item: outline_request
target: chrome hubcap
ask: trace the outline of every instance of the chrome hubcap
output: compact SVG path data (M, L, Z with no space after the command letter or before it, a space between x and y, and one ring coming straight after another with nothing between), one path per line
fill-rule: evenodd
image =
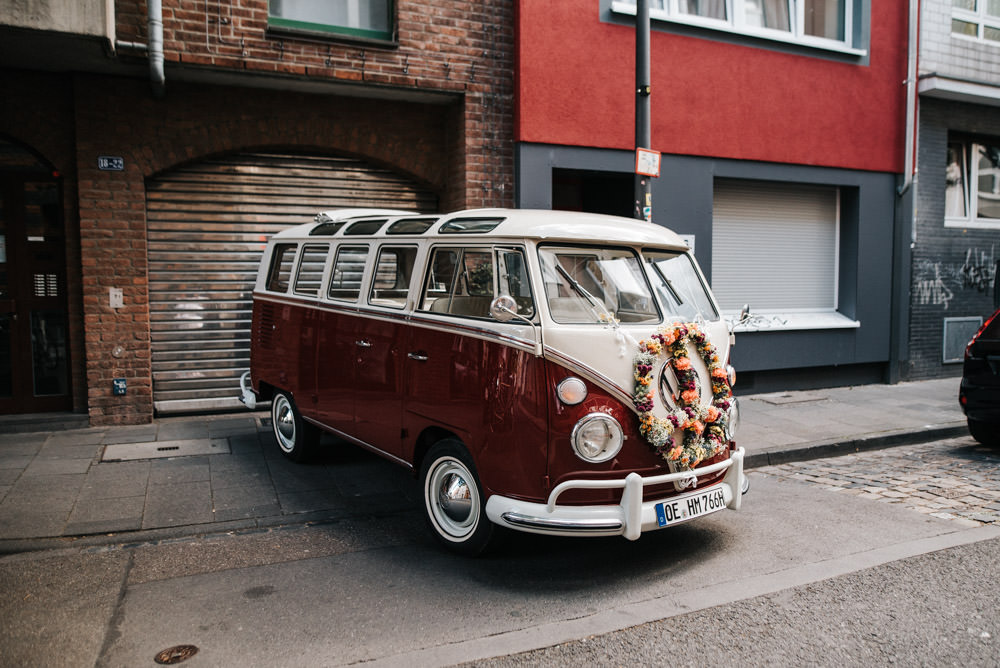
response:
M294 448L295 438L295 424L294 417L291 406L287 399L283 396L275 401L272 419L276 438L280 447L285 451L290 451Z
M437 460L432 466L425 482L424 494L427 507L433 523L441 535L450 540L460 541L466 539L477 529L480 511L480 497L472 473L462 462L448 455Z
M438 491L438 502L444 514L456 523L464 522L469 518L472 506L471 492L467 483L461 476L454 472L446 475L442 481L441 487Z

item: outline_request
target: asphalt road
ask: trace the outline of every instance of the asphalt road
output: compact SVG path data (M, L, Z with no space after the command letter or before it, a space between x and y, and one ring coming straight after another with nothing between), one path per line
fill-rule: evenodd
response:
M0 558L0 666L143 666L162 650L181 645L195 645L199 652L182 665L313 666L431 666L489 662L498 665L622 664L634 661L702 665L726 663L807 664L997 665L997 590L995 573L1000 527L990 520L1000 497L999 453L977 449L969 438L753 471L751 491L739 512L724 512L631 542L620 539L559 539L517 534L496 555L470 561L439 549L412 507L325 524L18 554Z
M827 580L597 636L591 636L549 648L467 664L483 668L651 665L672 666L740 665L759 666L995 666L1000 664L1000 597L996 565L1000 560L1000 540L993 539L909 558Z

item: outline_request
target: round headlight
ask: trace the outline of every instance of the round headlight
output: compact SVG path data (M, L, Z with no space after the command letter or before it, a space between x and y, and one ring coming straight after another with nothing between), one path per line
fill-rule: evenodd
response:
M587 388L585 383L581 379L574 377L567 377L560 382L557 387L557 393L560 400L567 405L575 405L581 403L587 396Z
M586 462L597 463L606 461L616 456L622 447L624 439L623 431L619 423L612 416L605 413L592 413L581 419L573 429L571 440L575 454Z
M727 379L731 388L735 386L736 374L735 368L732 365L726 364Z
M726 436L727 440L733 440L735 437L735 433L739 426L740 415L738 398L732 396L730 404L730 407L727 412L726 423Z

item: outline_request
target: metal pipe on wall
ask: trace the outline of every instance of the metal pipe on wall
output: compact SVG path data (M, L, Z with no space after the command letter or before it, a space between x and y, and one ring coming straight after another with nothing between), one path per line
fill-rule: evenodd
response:
M147 0L148 18L148 31L149 35L147 52L149 63L151 83L154 97L164 97L165 91L164 57L163 52L163 33L162 4L161 0Z

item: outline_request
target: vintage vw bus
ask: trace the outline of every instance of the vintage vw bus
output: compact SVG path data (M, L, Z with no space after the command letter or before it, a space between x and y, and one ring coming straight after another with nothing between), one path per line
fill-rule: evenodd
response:
M642 532L672 525L727 508L738 509L744 492L743 451L732 440L738 417L728 357L732 337L694 260L679 237L663 227L637 220L573 212L489 209L438 215L358 209L323 212L312 222L275 234L266 246L253 295L251 369L241 380L243 402L252 409L268 400L277 445L291 460L305 460L325 430L413 470L420 478L427 519L437 538L456 551L475 554L487 546L497 526L546 534L638 538Z

